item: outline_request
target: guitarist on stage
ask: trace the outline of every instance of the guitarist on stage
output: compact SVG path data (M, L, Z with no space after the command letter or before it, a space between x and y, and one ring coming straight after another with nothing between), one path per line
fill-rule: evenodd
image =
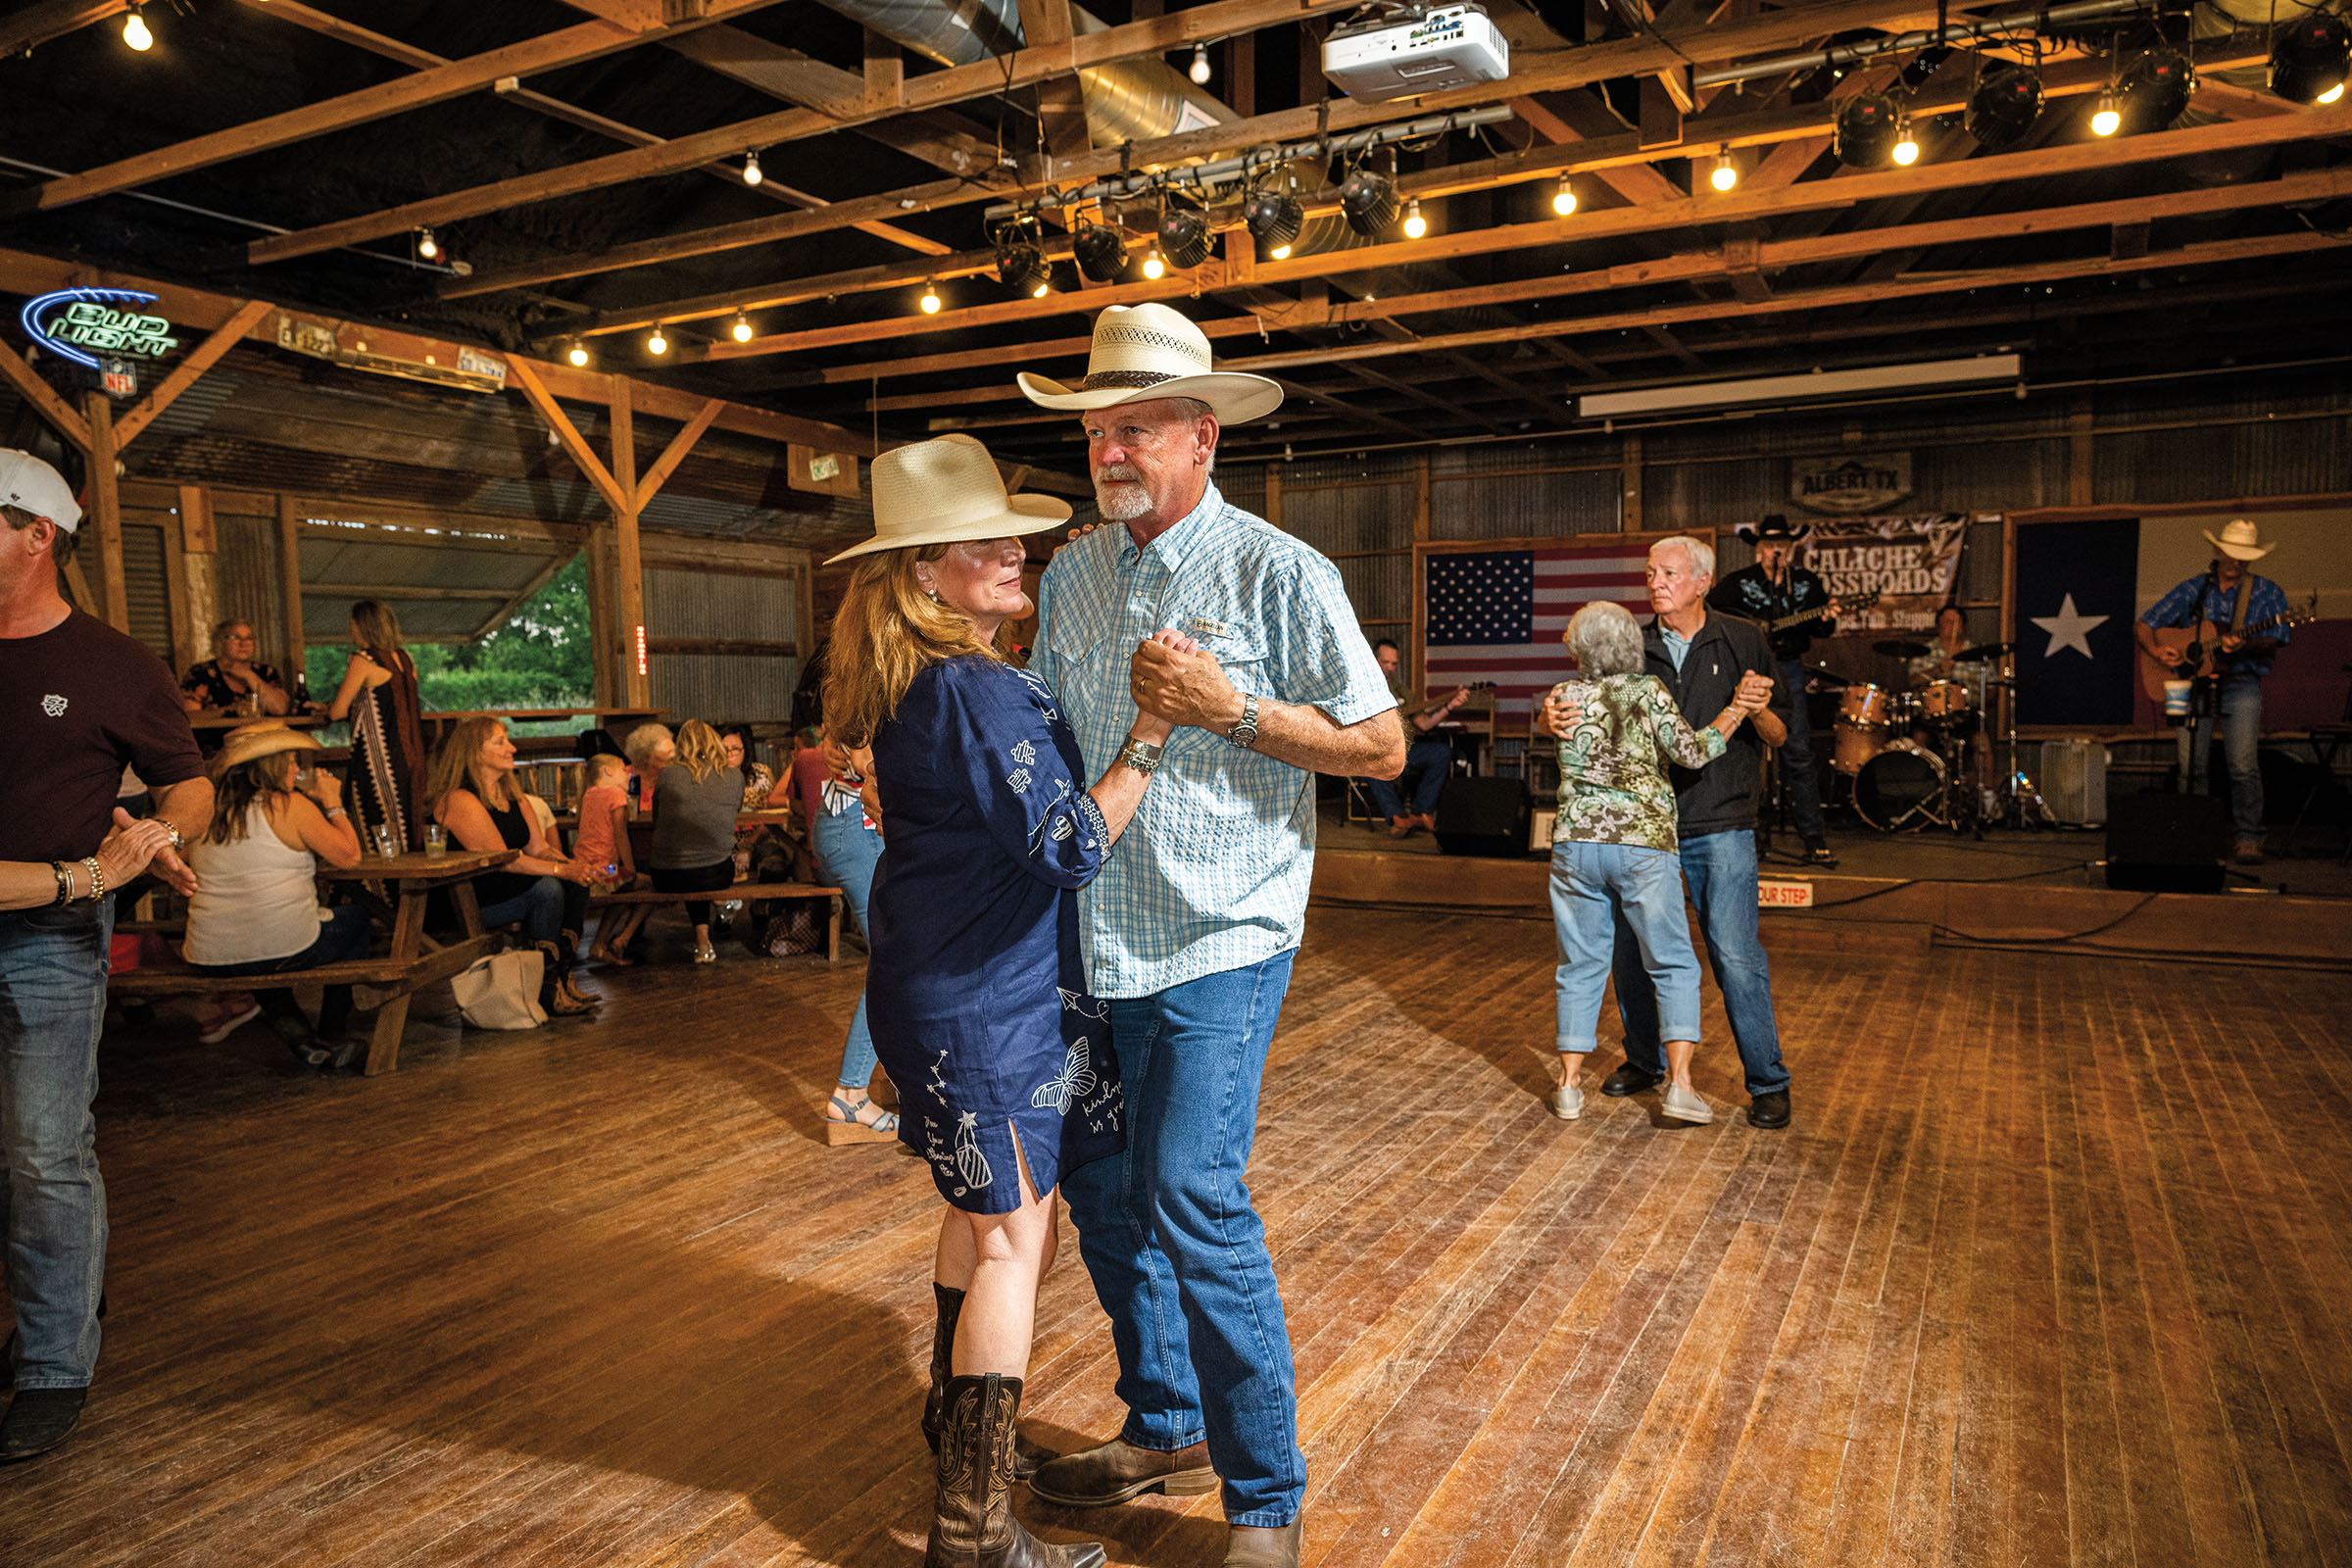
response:
M1769 621L1826 608L1830 612L1819 619L1772 633L1769 638L1783 690L1788 694L1788 739L1781 751L1782 773L1807 861L1827 865L1836 863L1826 845L1824 815L1811 748L1803 658L1816 638L1835 635L1837 607L1817 573L1794 564L1795 547L1810 533L1810 526L1792 526L1784 515L1770 514L1754 527L1740 526L1738 535L1755 546L1755 563L1726 576L1707 599L1710 609L1753 621Z
M2178 727L2179 774L2183 793L2209 794L2208 763L2215 714L2221 718L2238 863L2257 864L2263 859L2264 796L2258 761L2262 678L2270 672L2277 650L2290 640L2288 602L2279 584L2247 569L2276 547L2260 544L2257 525L2249 519L2230 520L2218 538L2208 529L2204 535L2219 551L2205 574L2192 576L2175 587L2140 616L2133 633L2142 651L2178 675L2195 677L2189 720ZM2187 652L2161 646L2156 629L2201 628L2211 621L2213 636L2200 635ZM2276 621L2263 635L2245 636L2241 628ZM2198 667L2209 659L2210 674Z

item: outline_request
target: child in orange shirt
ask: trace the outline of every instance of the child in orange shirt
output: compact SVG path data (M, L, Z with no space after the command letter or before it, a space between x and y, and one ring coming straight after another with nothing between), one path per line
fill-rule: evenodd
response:
M587 785L580 803L574 856L592 868L592 891L609 892L632 886L636 874L627 824L626 763L622 758L607 754L590 759L585 769ZM614 917L607 916L589 956L603 962L625 965L630 960L606 941L604 933Z

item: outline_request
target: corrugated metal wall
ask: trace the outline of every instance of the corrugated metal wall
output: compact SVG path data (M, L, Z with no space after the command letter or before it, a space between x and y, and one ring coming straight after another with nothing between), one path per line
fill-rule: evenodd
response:
M757 575L721 566L692 567L647 565L644 571L647 629L650 637L804 642L799 619L800 584L790 575ZM649 665L653 704L670 710L672 723L696 716L710 721L783 722L790 718L793 691L800 677L802 659L756 655L668 653L652 657Z
M167 556L164 528L123 518L122 533L129 633L171 666L175 664L167 572ZM97 587L96 552L91 550L83 568Z

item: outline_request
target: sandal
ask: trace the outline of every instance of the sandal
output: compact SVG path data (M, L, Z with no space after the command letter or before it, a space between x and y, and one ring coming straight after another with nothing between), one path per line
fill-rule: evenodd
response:
M855 1106L837 1093L830 1099L830 1108L840 1112L839 1118L828 1113L825 1123L827 1144L834 1146L893 1142L897 1141L901 1118L895 1112L880 1112L876 1121L869 1123L858 1120L858 1111L873 1103L870 1096L863 1096Z
M626 956L624 952L600 939L591 946L589 956L591 961L618 967L632 966L634 961Z

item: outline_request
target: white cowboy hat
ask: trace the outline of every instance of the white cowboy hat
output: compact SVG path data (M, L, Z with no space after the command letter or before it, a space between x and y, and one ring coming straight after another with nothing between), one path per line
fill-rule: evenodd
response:
M2260 544L2257 526L2253 521L2241 518L2229 521L2218 538L2209 530L2203 530L2204 537L2225 555L2241 562L2257 561L2270 553L2277 546Z
M1257 374L1213 370L1208 339L1196 324L1174 310L1154 302L1131 307L1111 306L1102 311L1094 325L1087 375L1074 386L1025 370L1016 376L1020 389L1036 404L1053 410L1090 411L1136 401L1188 397L1207 403L1222 425L1236 424L1264 416L1279 408L1284 396L1279 383Z
M826 564L881 551L1027 535L1068 520L1073 509L1059 498L1026 494L1009 497L995 464L983 443L967 434L952 434L893 449L875 458L870 466L871 498L876 529L875 536L828 559Z

